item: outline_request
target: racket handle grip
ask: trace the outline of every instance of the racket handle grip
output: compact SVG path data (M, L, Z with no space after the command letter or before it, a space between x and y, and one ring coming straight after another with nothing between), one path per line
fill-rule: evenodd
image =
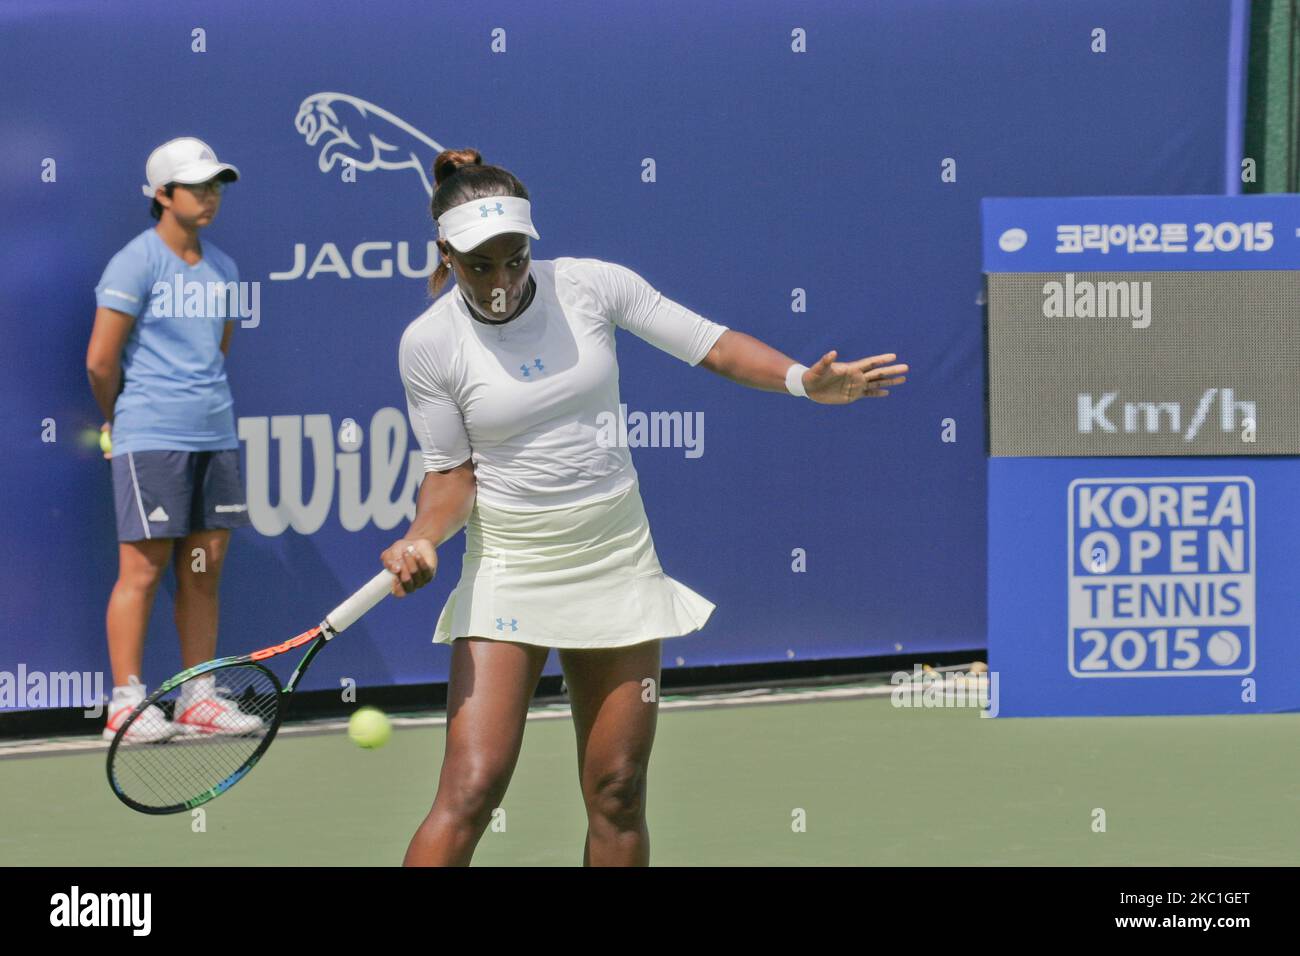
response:
M323 624L335 634L340 633L369 611L391 592L392 584L395 575L391 571L384 569L327 615Z

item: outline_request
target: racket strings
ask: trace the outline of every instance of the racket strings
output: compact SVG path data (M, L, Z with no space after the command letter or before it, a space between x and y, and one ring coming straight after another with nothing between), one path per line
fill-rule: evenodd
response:
M174 688L141 713L130 723L113 757L111 773L121 795L141 807L162 811L184 809L188 803L230 782L258 756L279 722L280 685L268 671L257 665L239 663L191 678Z

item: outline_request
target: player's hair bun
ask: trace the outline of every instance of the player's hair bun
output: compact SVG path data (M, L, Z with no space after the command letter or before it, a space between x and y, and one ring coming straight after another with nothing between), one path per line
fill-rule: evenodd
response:
M435 183L439 185L456 172L460 167L472 165L484 165L481 154L476 149L470 148L445 150L435 158L432 171L435 179Z

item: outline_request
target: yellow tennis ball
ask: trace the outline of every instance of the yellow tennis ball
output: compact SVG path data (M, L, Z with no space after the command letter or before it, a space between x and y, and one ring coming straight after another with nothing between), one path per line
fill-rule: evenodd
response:
M381 711L373 707L362 707L353 713L349 719L348 732L349 738L360 747L371 749L381 747L388 742L392 733L392 726L387 716Z
M111 454L112 449L111 432L103 429L99 434L99 446L102 452L106 454Z

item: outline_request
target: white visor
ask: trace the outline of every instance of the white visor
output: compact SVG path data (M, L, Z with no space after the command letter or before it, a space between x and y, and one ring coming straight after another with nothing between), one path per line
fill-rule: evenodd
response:
M495 236L505 233L521 233L535 239L541 239L531 221L531 203L523 198L502 196L471 201L452 208L438 218L439 236L459 252L468 252Z

